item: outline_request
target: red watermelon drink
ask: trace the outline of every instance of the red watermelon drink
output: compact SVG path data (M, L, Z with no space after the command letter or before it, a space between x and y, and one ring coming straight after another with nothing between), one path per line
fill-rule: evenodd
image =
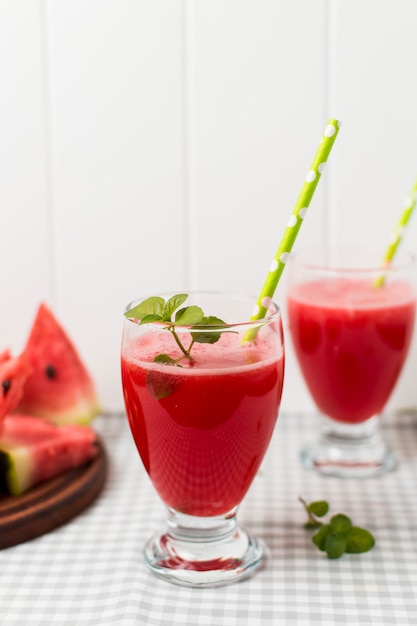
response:
M175 325L175 336L166 322L158 321L142 324L136 319L127 318L124 328L122 351L122 380L127 413L131 430L143 463L157 492L169 509L168 533L152 538L145 548L146 563L157 575L181 584L193 586L213 586L248 576L261 562L263 549L260 540L249 537L236 525L236 511L255 477L269 444L277 418L283 384L284 352L280 313L273 304L267 317L254 323L248 323L253 303L250 299L228 297L216 294L196 294L186 302L191 310L197 306L222 317L205 317L199 324ZM255 328L254 341L243 341L243 335L250 328ZM183 353L190 347L189 356Z
M338 421L345 423L361 423L382 411L395 385L405 360L410 345L415 314L415 298L411 287L406 283L389 284L380 289L376 289L366 281L335 278L330 282L324 279L296 286L288 297L288 309L294 345L300 366L316 404L323 413Z
M303 460L309 466L313 465L326 473L369 475L390 468L394 462L393 455L385 449L378 427L379 417L387 402L401 373L411 343L416 307L415 289L409 278L411 259L392 266L381 274L381 269L364 269L345 265L341 267L330 266L295 257L292 264L287 304L290 330L297 360L313 400L324 417L324 433L318 445L303 452Z

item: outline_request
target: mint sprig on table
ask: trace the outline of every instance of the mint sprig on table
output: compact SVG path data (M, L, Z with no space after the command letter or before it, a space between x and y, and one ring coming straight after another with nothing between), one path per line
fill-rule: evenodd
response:
M299 499L303 506L307 514L307 521L304 527L319 529L312 537L312 540L319 550L326 552L328 558L334 559L339 558L345 553L357 554L369 551L376 544L373 535L367 530L353 525L352 521L347 515L340 513L332 516L327 523L323 522L320 518L324 517L329 511L329 506L327 501L316 501L309 504L301 497Z
M195 305L180 308L188 298L188 294L177 294L166 300L158 296L148 298L123 314L129 318L138 320L140 325L156 322L165 324L164 328L171 333L182 353L181 357L176 359L165 353L156 356L152 361L180 367L180 361L186 357L190 362L195 361L190 353L195 342L212 344L217 342L224 331L225 322L216 316L206 316L201 308ZM191 342L185 347L175 329L179 326L193 326L195 330L191 331ZM220 332L212 332L216 330Z

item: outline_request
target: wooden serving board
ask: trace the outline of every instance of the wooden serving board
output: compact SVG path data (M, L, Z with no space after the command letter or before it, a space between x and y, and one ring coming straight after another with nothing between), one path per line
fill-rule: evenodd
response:
M88 506L98 495L104 485L107 471L107 456L102 441L98 438L99 453L91 462L84 466L67 472L35 487L20 496L13 496L0 494L0 549L14 546L47 533L64 524L73 518Z

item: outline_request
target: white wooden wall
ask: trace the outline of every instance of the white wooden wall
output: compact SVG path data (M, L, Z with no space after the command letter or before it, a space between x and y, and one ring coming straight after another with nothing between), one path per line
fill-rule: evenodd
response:
M341 118L343 126L296 246L329 241L372 240L383 250L417 171L417 1L411 0L0 0L0 257L2 296L0 315L0 348L21 349L39 301L47 300L67 328L95 378L106 410L122 409L119 373L119 349L123 307L134 297L169 289L233 289L257 296L328 117ZM312 407L287 342L288 365L283 407L289 410ZM417 405L417 341L391 405ZM417 220L415 216L403 245L417 250ZM277 301L284 301L285 277L277 293Z

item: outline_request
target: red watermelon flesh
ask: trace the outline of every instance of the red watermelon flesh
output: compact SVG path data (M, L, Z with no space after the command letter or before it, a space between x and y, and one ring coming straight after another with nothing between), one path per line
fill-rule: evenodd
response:
M30 371L30 367L23 356L14 358L9 350L0 353L0 436L1 434L3 421L6 415L12 411L18 403L22 396L24 384Z
M8 492L14 495L20 495L35 485L54 477L70 469L82 466L92 459L97 455L96 435L91 427L74 425L62 426L56 426L41 418L17 414L5 417L3 431L0 441L0 475L3 485Z
M36 315L23 355L30 366L32 371L24 384L23 395L17 407L16 412L43 417L56 424L88 424L101 410L93 382L74 345L63 328L45 304L41 304Z

